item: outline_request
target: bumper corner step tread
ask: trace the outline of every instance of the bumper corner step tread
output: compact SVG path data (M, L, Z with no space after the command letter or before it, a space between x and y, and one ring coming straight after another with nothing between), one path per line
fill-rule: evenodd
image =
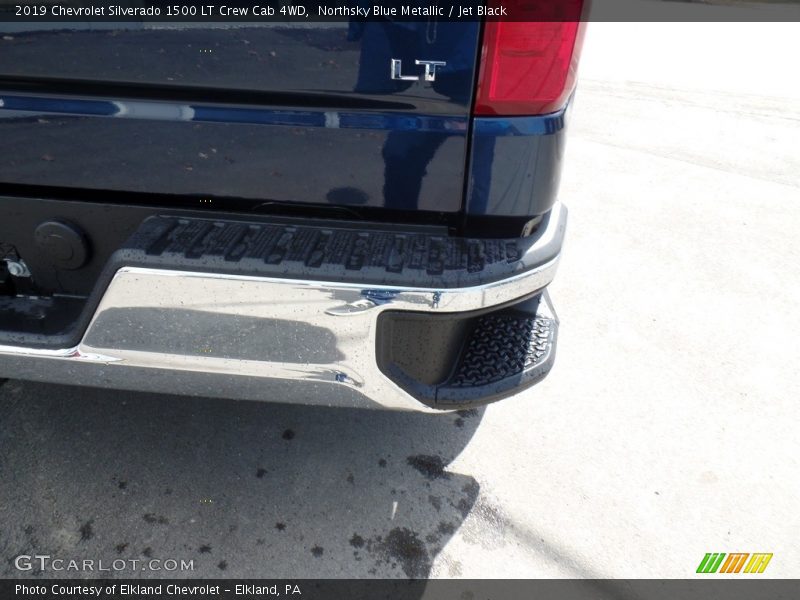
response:
M558 320L555 314L545 308L534 314L510 311L488 314L479 319L466 342L453 373L447 381L438 386L436 393L436 405L442 409L452 405L485 404L519 392L543 379L551 369L554 361L558 329ZM545 301L539 306L549 308L549 302Z
M552 320L540 317L501 315L489 315L481 318L468 343L467 348L456 373L449 383L451 387L468 387L483 386L499 382L506 378L518 375L539 365L546 357L552 343L555 324Z

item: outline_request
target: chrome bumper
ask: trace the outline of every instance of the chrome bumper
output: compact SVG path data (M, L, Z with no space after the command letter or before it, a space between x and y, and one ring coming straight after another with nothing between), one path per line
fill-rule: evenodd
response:
M0 377L5 377L163 393L343 406L378 406L396 409L431 410L398 386L379 369L376 358L376 328L378 316L385 310L442 313L474 311L502 305L538 292L553 280L558 260L558 255L542 265L499 281L477 286L442 289L401 287L209 273L123 266L115 273L78 345L58 350L0 346ZM544 247L563 234L567 210L560 204L553 208L534 245Z

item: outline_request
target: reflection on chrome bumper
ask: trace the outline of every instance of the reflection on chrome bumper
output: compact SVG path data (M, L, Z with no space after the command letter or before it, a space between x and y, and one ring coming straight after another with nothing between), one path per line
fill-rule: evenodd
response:
M401 409L429 410L379 371L376 359L376 317L385 310L433 313L465 312L499 306L542 290L553 280L558 260L557 256L532 269L486 285L446 289L414 288L182 271L157 268L123 267L116 272L80 342L75 347L57 350L0 346L0 376L157 392L333 405L364 406L376 405ZM567 210L557 204L536 244L547 245L564 225Z

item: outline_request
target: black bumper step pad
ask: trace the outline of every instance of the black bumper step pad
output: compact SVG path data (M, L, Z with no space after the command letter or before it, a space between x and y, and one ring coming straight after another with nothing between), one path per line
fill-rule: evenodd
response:
M441 357L452 365L442 381L435 383L422 383L419 372L415 375L396 364L386 360L381 366L384 373L414 397L429 406L441 409L459 409L488 404L518 393L536 384L548 374L554 363L559 323L546 290L539 295L516 304L474 316L466 314L462 317L468 322L467 332L450 358Z
M517 377L541 364L546 358L553 343L556 325L554 321L548 318L523 315L499 314L481 317L467 344L466 350L456 373L447 385L454 388L462 388L493 385L512 377Z
M147 219L125 246L111 258L118 265L209 271L258 276L324 280L372 284L443 288L466 287L500 280L544 264L557 256L561 243L561 235L545 246L533 247L536 237L505 239L457 238L430 232L393 230L384 225L377 229L356 226L329 227L291 223L241 221L160 216Z
M436 406L443 409L450 405L465 406L489 403L517 393L537 383L549 373L554 363L558 329L558 321L546 292L542 296L535 313L527 313L510 308L480 316L465 343L453 373L447 381L436 387Z

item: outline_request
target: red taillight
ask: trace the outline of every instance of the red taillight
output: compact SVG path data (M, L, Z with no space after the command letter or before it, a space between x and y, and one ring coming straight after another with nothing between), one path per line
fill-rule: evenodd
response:
M485 21L479 78L474 112L478 115L535 115L553 112L563 107L574 89L582 28L580 21L584 0L550 0L546 3L527 0L505 0L509 15L506 20Z

